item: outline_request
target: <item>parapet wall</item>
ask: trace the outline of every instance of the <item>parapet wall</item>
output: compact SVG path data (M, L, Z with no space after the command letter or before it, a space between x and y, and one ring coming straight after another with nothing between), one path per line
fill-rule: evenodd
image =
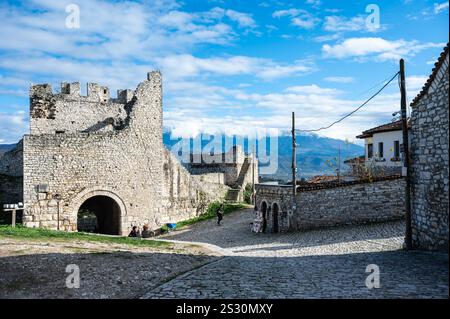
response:
M412 105L411 120L411 164L412 170L411 174L412 184L411 208L412 212L412 232L413 246L420 249L441 250L448 251L449 245L449 68L448 44L444 51L436 64L433 73L425 85L424 89L414 101Z
M405 180L402 178L384 180L368 183L353 184L353 185L299 192L297 196L297 208L292 225L296 229L308 229L322 227L378 222L394 220L403 218L405 214Z
M272 185L258 184L256 188L257 206L259 212L263 212L263 206L267 207L267 232L274 232L274 219L273 208L275 204L279 207L279 211L276 215L278 219L278 231L283 232L295 230L302 230L343 225L389 221L403 218L405 213L405 180L400 177L391 177L373 181L351 182L329 185L321 185L321 184L298 187L295 212L293 211L292 186L284 185Z
M118 90L116 98L111 98L109 88L93 83L87 83L87 96L80 96L80 83L64 83L61 84L61 89L60 93L54 93L50 84L46 84L32 85L30 89L30 126L31 134L53 134L57 133L90 132L112 130L116 128L121 128L125 124L134 96L134 91L130 90Z

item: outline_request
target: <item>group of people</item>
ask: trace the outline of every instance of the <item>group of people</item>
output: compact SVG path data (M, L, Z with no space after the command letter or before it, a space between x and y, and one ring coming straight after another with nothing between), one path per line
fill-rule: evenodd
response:
M143 227L142 232L138 226L133 226L131 231L128 236L128 237L141 238L147 238L151 237L151 230L150 232L149 227L146 223Z
M128 236L128 237L139 238L147 238L151 237L151 231L149 230L149 226L146 224L144 224L142 232L138 226L132 226L132 229ZM216 211L217 219L217 225L221 227L221 222L223 218L224 210L224 205L222 202L217 209Z

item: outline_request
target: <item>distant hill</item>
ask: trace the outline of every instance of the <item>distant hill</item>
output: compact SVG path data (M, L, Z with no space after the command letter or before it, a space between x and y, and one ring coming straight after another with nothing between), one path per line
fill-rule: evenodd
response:
M298 178L307 178L316 175L321 175L325 174L332 175L336 175L336 170L339 166L337 161L340 147L341 172L349 168L343 163L346 159L362 155L364 154L364 147L337 139L328 138L310 134L302 134L297 137L297 156ZM265 177L284 180L286 181L291 179L291 171L292 143L291 136L286 133L278 137L278 169L276 173ZM172 139L169 131L165 131L163 135L164 144L169 148L178 142L179 138ZM229 145L233 145L233 137L227 135L223 140L227 141ZM248 141L240 142L247 154L248 152ZM206 145L209 141L205 141L201 144ZM219 149L217 152L224 151ZM220 140L215 142L221 143ZM193 152L198 152L198 149Z
M297 156L298 178L307 178L316 175L334 175L338 166L337 159L340 146L341 152L341 172L349 168L343 163L346 159L362 155L364 154L364 147L336 139L328 138L310 134L297 135ZM292 143L290 135L285 134L278 137L278 169L276 173L271 175L263 176L275 179L279 179L287 181L291 179L291 161ZM171 138L170 132L165 130L163 134L163 142L169 149L178 142L181 138ZM15 144L0 144L0 155L14 148ZM227 145L233 145L233 136L227 136L221 140L226 140ZM248 154L248 141L244 141L240 143ZM203 148L209 141L203 141L202 146ZM200 152L199 145L195 152ZM228 151L223 149L216 152ZM220 139L214 142L220 143Z
M340 149L340 166L341 172L348 169L347 165L342 163L347 159L362 155L364 154L364 147L337 139L322 137L315 135L302 135L296 137L297 143L296 155L297 159L298 178L307 178L316 175L335 175L338 168L339 147ZM278 141L279 155L279 168L274 177L285 180L291 180L292 141L291 136L284 135L279 137Z
M0 155L12 149L17 145L15 144L0 144Z

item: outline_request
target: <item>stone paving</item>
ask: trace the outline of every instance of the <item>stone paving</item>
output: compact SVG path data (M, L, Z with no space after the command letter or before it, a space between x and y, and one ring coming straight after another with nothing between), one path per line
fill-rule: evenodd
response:
M252 210L244 210L224 216L223 226L216 226L213 220L203 222L182 230L172 232L163 238L185 241L202 242L218 246L228 252L226 257L184 274L148 292L143 298L448 298L448 254L444 253L417 251L408 252L401 249L403 241L404 221L368 225L352 226L282 234L254 234L250 232ZM370 264L376 264L380 271L380 288L367 289L365 283L368 274L365 268Z

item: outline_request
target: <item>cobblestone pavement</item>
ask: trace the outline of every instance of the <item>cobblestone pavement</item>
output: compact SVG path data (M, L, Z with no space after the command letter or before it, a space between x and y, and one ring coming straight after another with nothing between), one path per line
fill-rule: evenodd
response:
M157 287L173 277L218 259L210 251L200 247L189 245L172 245L156 248L152 247L73 240L56 240L51 238L38 240L29 239L0 237L0 299L21 299L25 298L42 299L64 299L73 298L78 299L137 298L141 296L153 287ZM80 287L76 289L68 289L66 285L66 279L68 275L65 268L70 264L78 265L80 272Z
M202 242L219 246L229 252L228 256L182 275L148 292L143 298L448 298L448 254L416 251L410 252L401 250L403 240L404 222L392 222L372 225L352 226L275 235L251 233L249 224L252 218L252 210L244 210L224 216L223 226L216 226L214 220L206 221L182 230L172 232L164 237L168 239L176 240ZM365 283L368 274L365 268L370 264L377 264L380 272L380 288L367 289Z

